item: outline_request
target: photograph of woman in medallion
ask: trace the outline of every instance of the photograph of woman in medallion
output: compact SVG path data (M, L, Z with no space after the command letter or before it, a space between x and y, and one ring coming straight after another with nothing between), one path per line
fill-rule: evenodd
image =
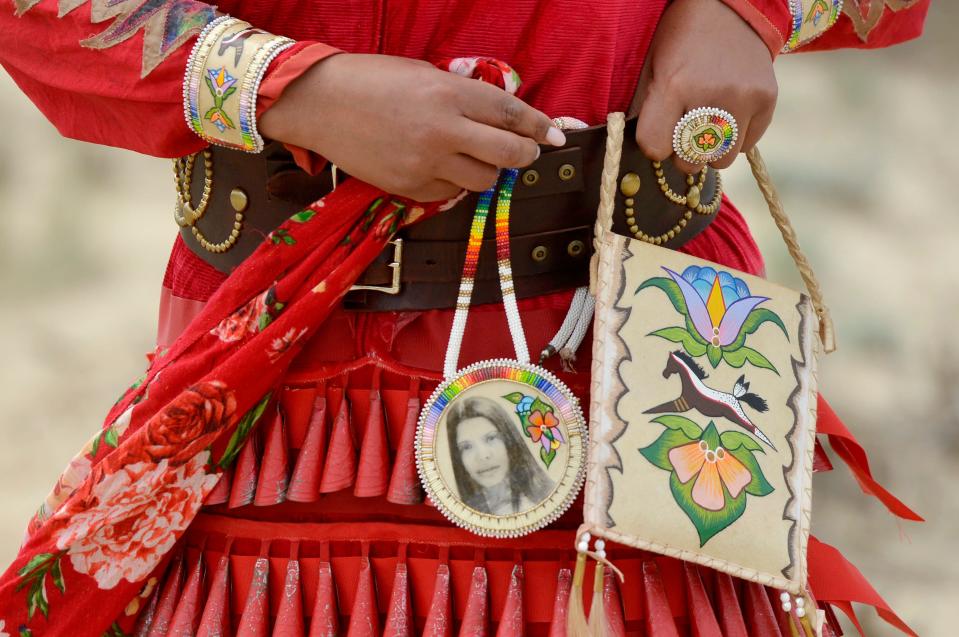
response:
M518 423L514 422L509 412L489 397L468 397L452 403L446 421L446 426L454 478L460 497L466 505L478 511L496 515L508 515L527 511L546 499L554 488L555 483L538 463L519 432Z

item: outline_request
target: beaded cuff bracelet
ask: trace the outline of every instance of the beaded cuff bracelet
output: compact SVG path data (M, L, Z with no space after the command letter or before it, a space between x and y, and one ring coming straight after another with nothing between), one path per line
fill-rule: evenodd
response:
M260 83L269 65L276 56L295 42L291 39L279 36L254 28L250 24L229 16L221 16L207 25L198 38L188 59L183 87L184 113L188 126L199 136L210 143L253 153L262 152L264 143L256 128L256 99Z
M789 10L793 17L792 31L783 48L784 53L792 52L823 34L836 23L841 12L844 0L788 0Z

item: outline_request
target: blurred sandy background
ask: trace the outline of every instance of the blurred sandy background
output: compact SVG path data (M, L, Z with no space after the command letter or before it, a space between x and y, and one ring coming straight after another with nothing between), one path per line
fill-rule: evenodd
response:
M959 500L952 488L959 480L959 343L953 338L959 311L959 267L953 261L959 236L955 153L959 3L941 2L933 5L924 39L881 52L848 51L781 58L777 63L781 92L775 123L761 145L804 245L823 284L837 325L841 349L823 362L822 390L870 453L877 478L929 520L926 524L897 523L876 500L861 496L850 473L838 460L835 472L817 475L813 532L840 547L914 628L926 636L956 635L959 565L955 555ZM61 139L4 73L0 73L0 109L6 152L0 153L0 432L0 559L4 568L14 556L24 524L70 457L99 425L116 396L144 369L155 331L157 294L174 234L170 162ZM727 175L728 189L750 221L765 252L771 279L799 286L796 274L742 162ZM864 608L860 614L872 636L895 632Z

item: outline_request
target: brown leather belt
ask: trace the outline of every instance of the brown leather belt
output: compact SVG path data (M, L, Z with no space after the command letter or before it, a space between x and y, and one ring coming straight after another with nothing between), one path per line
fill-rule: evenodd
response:
M513 273L517 297L524 298L586 285L606 142L605 125L567 132L567 144L561 148L543 147L540 159L521 171L514 191L510 225ZM235 245L224 253L211 253L201 246L188 226L180 234L194 253L222 272L229 272L254 251L264 237L289 217L332 190L332 177L329 169L313 177L296 167L290 154L279 143L270 143L262 154L253 155L216 147L212 148L213 187L206 212L195 225L212 242L223 240L233 227L236 211L245 204L243 228ZM364 273L343 302L348 309L379 311L454 308L469 230L478 195L474 193L448 211L404 229ZM639 190L632 196L636 219L642 231L653 236L666 232L689 210L668 200L661 191L651 162L643 156L635 141L635 119L627 120L619 179L631 172L639 177ZM494 246L494 224L487 225L472 302L489 303L500 301ZM676 249L704 230L716 215L693 214L682 231L663 245ZM630 236L625 217L626 197L617 191L613 231ZM667 182L678 193L686 192L686 177L667 162L663 164ZM717 173L709 170L701 195L702 202L710 202L716 193ZM198 162L191 185L192 201L199 202L203 189L202 168Z

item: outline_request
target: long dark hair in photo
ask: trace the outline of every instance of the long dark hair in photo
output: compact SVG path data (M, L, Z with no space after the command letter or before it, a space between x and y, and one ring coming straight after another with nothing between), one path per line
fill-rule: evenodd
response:
M525 496L534 505L546 499L556 485L539 465L519 432L520 422L492 399L485 397L467 397L453 402L446 418L446 427L454 477L462 500L470 507L485 512L491 511L482 488L469 474L464 465L457 441L458 428L461 422L474 418L483 418L489 421L500 434L505 445L509 461L508 478L513 512L519 512L521 498Z

